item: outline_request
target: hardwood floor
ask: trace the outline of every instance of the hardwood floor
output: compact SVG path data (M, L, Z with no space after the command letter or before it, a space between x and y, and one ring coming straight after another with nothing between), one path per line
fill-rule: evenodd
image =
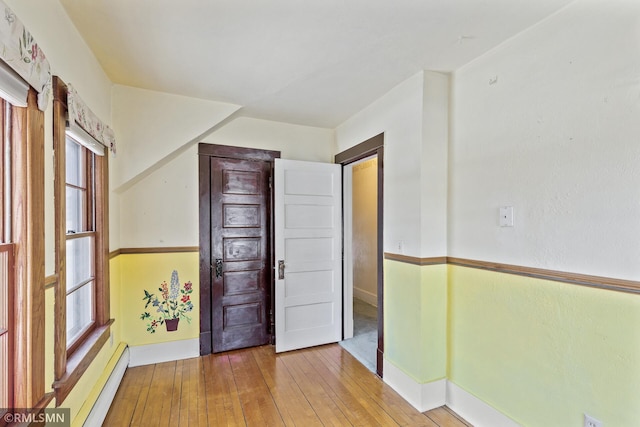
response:
M275 355L272 346L263 346L197 358L131 368L126 373L105 420L104 426L313 426L396 426L459 427L470 426L448 408L442 407L422 414L406 402L394 391L337 344L323 346Z

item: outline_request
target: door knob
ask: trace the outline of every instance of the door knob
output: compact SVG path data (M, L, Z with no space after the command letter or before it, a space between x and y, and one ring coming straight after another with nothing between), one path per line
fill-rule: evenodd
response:
M285 267L284 260L279 260L278 263L278 278L279 280L283 280L284 278L284 271Z
M222 277L223 265L223 260L219 258L215 259L215 277L218 278Z

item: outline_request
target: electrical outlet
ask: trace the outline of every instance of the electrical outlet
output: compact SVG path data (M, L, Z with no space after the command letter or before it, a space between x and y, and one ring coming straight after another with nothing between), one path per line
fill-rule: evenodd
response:
M499 208L499 225L502 227L514 227L514 210L513 206L503 206Z
M603 426L602 422L586 414L584 414L584 427L603 427Z

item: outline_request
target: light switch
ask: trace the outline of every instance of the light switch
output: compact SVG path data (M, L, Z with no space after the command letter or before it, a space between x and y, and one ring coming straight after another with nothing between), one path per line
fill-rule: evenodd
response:
M499 208L499 223L501 227L514 227L514 210L512 206L503 206Z

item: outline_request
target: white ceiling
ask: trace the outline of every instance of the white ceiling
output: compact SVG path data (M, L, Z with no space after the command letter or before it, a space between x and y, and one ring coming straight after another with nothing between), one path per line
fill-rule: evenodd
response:
M333 128L407 78L421 70L450 71L458 68L567 5L571 0L183 0L60 0L67 12L113 82L158 91L243 105L243 114L253 117L314 126Z

